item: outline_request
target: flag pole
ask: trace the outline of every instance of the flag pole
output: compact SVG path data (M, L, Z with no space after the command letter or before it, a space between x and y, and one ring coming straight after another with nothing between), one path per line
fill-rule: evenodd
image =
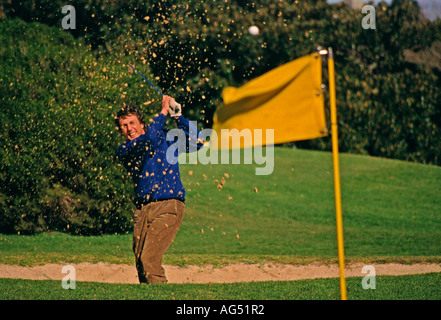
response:
M334 180L335 202L337 233L338 256L340 276L340 288L341 300L347 300L346 283L344 275L344 249L343 232L342 211L341 200L340 177L339 169L338 132L336 100L334 57L332 48L328 48L328 75L329 79L330 101L331 132L332 138L332 148L333 162Z

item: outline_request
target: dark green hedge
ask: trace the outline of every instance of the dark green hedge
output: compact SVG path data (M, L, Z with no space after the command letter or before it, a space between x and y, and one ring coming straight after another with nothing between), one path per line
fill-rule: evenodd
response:
M133 81L122 61L109 58L97 58L82 44L78 42L68 33L40 23L27 23L16 19L1 21L0 26L1 55L0 76L0 94L1 98L0 133L2 144L0 151L0 232L14 232L29 233L53 230L83 234L126 232L130 225L131 214L128 210L133 187L114 158L114 150L123 141L115 129L113 120L117 107L129 101L141 106L152 100L138 81L133 87L127 84ZM146 115L151 115L153 111L145 108Z

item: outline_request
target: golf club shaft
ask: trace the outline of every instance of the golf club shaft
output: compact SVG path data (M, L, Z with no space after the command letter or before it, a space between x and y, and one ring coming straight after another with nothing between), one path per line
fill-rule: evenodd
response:
M170 101L170 107L173 112L180 112L181 108L181 104L177 103L174 99ZM130 67L134 70L149 84L162 96L163 96L162 92L157 89L154 85L135 68L131 65L129 64Z
M151 86L162 96L163 96L162 92L157 89L149 80L145 77L135 68L131 65L129 63L129 67L130 67L140 75L147 83Z

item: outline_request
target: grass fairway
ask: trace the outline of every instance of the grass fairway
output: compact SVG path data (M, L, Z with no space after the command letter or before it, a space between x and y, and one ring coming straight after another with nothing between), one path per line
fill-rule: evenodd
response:
M182 179L187 191L186 212L182 226L164 258L166 264L191 264L270 261L303 263L314 261L337 261L332 161L331 153L275 148L275 161L273 174L266 176L256 176L254 172L256 165L197 165L187 164L181 165ZM348 260L377 260L394 262L401 261L420 261L439 262L441 255L441 201L440 194L441 168L405 162L361 156L342 154L340 158L344 233L345 241L345 255ZM61 234L42 234L34 236L0 235L0 263L26 265L44 264L50 262L88 262L133 263L130 234L89 237L70 236ZM223 176L225 180L222 189L217 189Z
M174 242L164 257L164 264L212 264L216 265L240 262L258 263L270 261L286 263L337 262L337 254L332 163L331 153L280 148L275 148L274 173L267 176L255 176L256 165L203 165L181 164L182 181L187 190L186 213L182 226ZM345 251L346 261L406 262L441 262L441 202L440 198L441 168L406 162L343 154L340 157ZM212 285L169 285L155 287L153 295L150 289L127 285L79 283L86 291L65 292L58 282L3 279L0 284L3 299L95 299L243 299L338 299L338 280L326 279L289 282ZM87 237L58 234L42 234L34 236L0 235L0 263L28 266L49 263L107 262L132 264L131 234ZM378 277L377 286L380 290L362 290L359 279L348 279L348 298L356 299L440 299L439 274L393 277ZM224 178L222 189L217 188ZM55 292L48 296L42 292Z
M225 284L172 284L143 286L135 284L116 284L85 282L77 282L75 289L66 290L62 288L60 281L46 280L42 281L28 280L0 279L0 300L139 300L293 300L339 300L339 290L338 279L330 279L257 282ZM394 276L381 276L376 279L376 289L364 290L360 284L362 280L360 277L347 278L348 297L354 300L441 300L441 273L432 273L422 275Z
M255 176L254 171L255 167L243 165L181 166L181 171L188 190L188 200L187 217L173 252L233 254L288 255L324 258L328 259L336 256L336 240L332 160L331 153L276 148L274 173L267 176ZM439 196L441 189L441 168L383 159L343 154L341 158L341 181L346 253L348 257L441 256L441 200ZM222 190L217 190L215 180L220 180L224 173L229 174Z

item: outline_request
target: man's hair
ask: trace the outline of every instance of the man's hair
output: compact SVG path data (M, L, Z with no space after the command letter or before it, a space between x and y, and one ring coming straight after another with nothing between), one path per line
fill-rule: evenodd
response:
M115 124L117 131L121 131L119 120L130 115L136 115L141 124L145 125L144 117L143 116L140 109L132 104L127 104L122 107L117 113L115 119Z

